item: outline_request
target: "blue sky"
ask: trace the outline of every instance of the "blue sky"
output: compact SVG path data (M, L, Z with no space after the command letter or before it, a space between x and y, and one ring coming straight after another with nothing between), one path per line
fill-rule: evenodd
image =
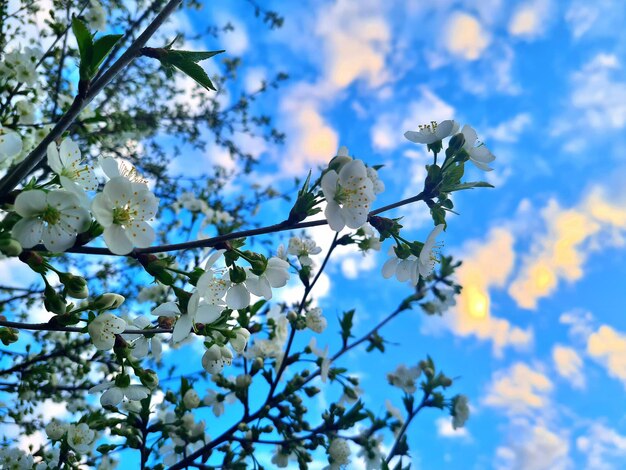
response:
M271 113L288 136L285 147L265 148L261 142L247 142L252 148L265 150L258 178L262 180L279 169L287 179L326 162L340 144L370 164L385 163L381 174L387 186L380 205L420 191L427 159L423 149L403 139L402 133L428 121L452 118L473 125L497 158L494 172L486 176L497 188L458 194L454 201L462 215L450 219L443 250L465 260L458 277L466 289L454 309L442 318L428 318L411 311L384 332L397 343L372 371L371 357L363 353L351 355L348 363L362 373L366 401L382 405L390 393L381 379L400 362L412 364L429 352L451 376L462 376L453 390L470 395L473 415L465 431L455 434L437 412L426 412L409 431L416 468L621 468L626 458L626 426L622 401L626 379L625 257L626 197L621 181L625 173L626 80L623 61L626 37L622 31L626 12L621 1L391 1L342 1L268 2L286 18L283 29L270 32L258 25L243 1L219 6L215 18L232 20L237 28L219 45L244 59L242 81L250 90L258 80L284 69L292 78L268 99L259 100L257 107ZM328 285L319 301L329 318L346 308L355 307L361 332L393 307L395 298L408 292L408 287L380 279L380 268L385 258L384 251L372 259L344 252L330 267ZM414 238L424 238L431 225L423 206L399 210ZM330 234L321 229L311 235L328 246ZM201 24L199 17L180 19L195 27Z
M283 147L270 147L261 140L245 138L241 145L261 154L263 162L251 181L275 182L288 188L292 178L329 161L341 144L370 164L385 164L380 173L388 188L376 203L382 205L420 192L428 159L423 148L404 140L402 134L432 120L454 119L472 125L497 157L492 174L468 171L468 180L485 177L497 188L460 193L453 198L460 216L450 218L442 251L465 261L457 276L465 288L455 307L442 318L428 318L410 311L382 333L396 343L381 359L362 352L349 355L346 363L360 374L367 404L383 410L386 397L399 407L401 397L387 386L383 377L400 363L412 365L429 353L448 375L460 378L452 391L469 395L473 414L464 431L453 432L445 415L429 410L417 419L408 433L415 468L622 469L626 460L626 425L623 402L626 374L626 192L622 182L626 176L626 76L624 72L626 11L622 0L570 1L441 0L437 2L360 0L265 2L286 17L283 29L267 30L253 15L247 1L205 4L202 14L179 12L171 29L199 30L208 20L231 21L237 29L221 38L189 43L195 49L226 49L226 54L243 58L240 86L250 91L281 70L289 73L291 79L253 104L258 110L270 113L288 137ZM386 248L380 254L365 258L348 250L340 251L314 293L330 322L343 310L356 307L356 333L365 331L410 292L409 287L381 277ZM423 205L396 210L413 238L423 240L433 225ZM225 154L213 148L174 163L171 171L189 173L199 161L232 165ZM274 201L262 209L259 220L271 223L285 207ZM324 228L309 232L323 248L330 244L333 233ZM316 341L336 348L339 340L329 333ZM299 297L297 286L281 296L284 300ZM247 181L236 182L232 191L245 191ZM210 62L208 71L219 69L218 62ZM236 418L237 413L228 413L220 419Z

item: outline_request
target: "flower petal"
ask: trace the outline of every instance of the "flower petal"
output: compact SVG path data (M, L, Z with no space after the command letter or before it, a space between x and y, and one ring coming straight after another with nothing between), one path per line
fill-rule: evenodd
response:
M114 254L123 255L130 253L133 249L133 245L126 232L120 225L113 224L105 229L103 234L106 245Z
M18 241L19 241L23 248L30 248L36 245L41 241L42 233L44 226L43 222L38 219L32 218L26 218L18 221L15 225L12 230L13 237Z
M47 201L46 192L39 190L31 190L20 193L15 199L14 208L21 217L31 217L39 214L44 211L47 205Z

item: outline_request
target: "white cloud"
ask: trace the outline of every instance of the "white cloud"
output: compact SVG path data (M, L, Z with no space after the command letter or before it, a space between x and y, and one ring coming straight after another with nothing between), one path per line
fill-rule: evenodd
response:
M487 395L483 401L488 406L501 409L504 413L512 415L523 415L535 410L545 408L549 402L549 394L553 388L551 380L541 372L533 369L526 364L517 361L507 370L495 372L490 383L487 388Z
M583 373L583 361L579 354L572 348L557 344L552 348L552 357L557 371L560 376L566 379L576 388L583 388L585 385L585 377Z
M450 417L441 417L436 419L435 423L437 430L437 435L441 437L450 438L469 438L469 433L466 427L454 429L452 425L452 421Z
M552 126L552 135L565 141L564 150L572 152L581 152L587 149L595 138L621 134L626 126L626 81L624 77L624 67L616 55L603 53L599 53L572 75L571 82L572 86L569 95L565 100L564 113L557 118Z
M576 447L586 458L586 463L585 468L596 470L609 470L617 468L621 468L626 456L626 436L620 434L601 423L593 423L586 435L578 437L576 441Z
M569 452L569 442L567 438L562 436L542 425L529 426L517 433L512 443L507 446L498 447L496 451L496 468L500 470L562 470L571 468L571 462L568 456Z
M550 2L546 0L537 0L520 5L515 11L509 23L508 30L511 35L521 37L528 39L535 38L545 31L547 22L551 14Z
M445 45L449 52L454 55L467 60L475 60L480 58L485 49L489 46L491 39L489 34L483 27L480 21L475 17L466 13L455 13L450 18L447 24L446 29Z
M417 93L418 97L407 102L399 109L380 115L370 130L373 147L380 150L391 150L407 142L403 135L405 131L417 129L418 125L430 123L432 121L441 121L455 118L455 108L439 96L430 88L426 86L420 86ZM419 146L421 150L425 146Z
M517 142L520 136L532 123L532 119L529 113L519 113L510 119L500 123L500 124L493 128L485 130L484 135L485 141L489 138L503 142L511 142L509 143Z

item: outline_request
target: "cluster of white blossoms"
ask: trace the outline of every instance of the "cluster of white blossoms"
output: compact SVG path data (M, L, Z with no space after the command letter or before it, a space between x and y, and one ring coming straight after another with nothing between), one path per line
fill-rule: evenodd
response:
M161 447L159 451L163 464L170 466L175 464L183 458L201 447L210 440L209 436L205 434L206 425L204 420L195 421L194 414L187 412L179 420L173 412L168 412L163 414L160 420L166 430L171 442Z
M53 419L45 428L47 436L53 441L57 441L67 437L67 443L72 449L79 453L86 453L90 451L97 438L95 431L91 429L87 423L71 424L61 422Z
M432 121L430 124L420 125L418 131L408 131L403 135L410 141L416 143L429 145L444 139L458 133L460 128L460 124L453 120L446 120L441 122ZM480 169L484 171L491 171L492 169L487 165L495 160L495 156L490 151L483 143L479 141L475 130L470 126L466 124L461 130L465 141L463 148L469 155L471 161Z
M376 195L384 190L384 185L378 177L377 171L373 168L365 166L364 161L352 159L349 155L347 147L341 147L337 155L331 162L321 181L321 186L327 205L324 213L331 229L338 232L346 226L353 229L357 229L364 225L367 221L372 202L376 199Z
M470 411L467 396L463 395L458 395L453 399L452 406L452 425L455 430L464 426L466 422L469 418Z
M101 192L95 195L93 201L89 203L89 193L98 189L98 182L93 168L82 163L81 154L77 144L66 138L59 145L52 143L47 147L48 164L57 177L61 188L54 188L54 181L39 187L22 191L15 199L14 211L22 218L13 227L13 237L26 249L42 243L48 251L61 252L73 246L78 235L88 230L92 223L92 215L103 228L104 242L113 253L121 255L130 253L134 247L144 248L150 246L155 238L155 232L147 222L155 216L158 208L158 200L152 193L143 179L138 176L134 167L128 163L110 158L101 158L100 165L109 179ZM4 133L4 152L13 153L17 150L13 135Z
M383 277L387 279L395 275L398 281L403 282L410 280L413 285L417 285L420 277L425 278L432 274L437 261L436 251L437 245L436 240L443 230L445 225L441 224L435 227L428 236L418 256L412 254L403 259L399 259L393 246L389 251L390 257L383 266L382 271Z
M213 224L229 224L234 220L233 216L227 212L210 207L206 200L198 198L194 193L186 191L181 194L173 205L173 208L177 213L184 209L192 213L197 216L200 215L203 217L200 224L200 232L206 227Z
M15 49L5 54L0 62L0 76L13 83L23 83L29 86L35 85L38 77L36 70L36 65L42 56L42 52L39 48L25 47L22 49Z

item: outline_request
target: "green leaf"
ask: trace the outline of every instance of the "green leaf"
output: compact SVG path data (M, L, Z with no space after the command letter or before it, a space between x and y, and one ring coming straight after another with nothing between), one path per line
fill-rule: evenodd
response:
M90 61L86 60L91 52L93 44L93 39L87 27L81 20L76 17L72 18L72 29L74 34L76 38L79 49L81 61L81 66L83 62L87 63Z
M462 183L458 184L452 188L449 189L449 192L457 191L462 190L471 189L479 187L494 188L494 186L486 182L470 182L468 183Z
M356 310L352 310L345 312L340 322L341 330L341 336L343 341L344 347L347 343L347 340L352 336L351 331L353 324L353 317Z
M224 50L212 51L193 51L173 50L169 50L168 56L175 60L178 56L181 60L190 61L196 63L200 61L208 59L218 54L225 52Z
M194 80L200 85L206 89L216 91L216 89L212 83L210 79L202 67L191 61L184 60L180 59L175 59L177 60L171 62L172 65L187 75Z
M116 44L124 35L106 35L97 39L93 44L93 51L90 63L90 72L92 77L93 77L104 60L108 55Z

